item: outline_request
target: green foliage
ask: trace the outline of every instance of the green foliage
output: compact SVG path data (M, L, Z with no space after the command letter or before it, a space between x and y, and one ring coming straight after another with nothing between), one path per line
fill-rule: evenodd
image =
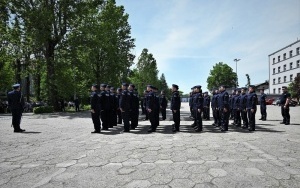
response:
M297 98L299 101L300 95L300 77L298 74L297 78L296 76L293 82L289 84L288 88L290 93L292 94L290 95L294 98Z
M54 111L54 110L53 106L39 106L41 107L37 107L33 108L33 113L36 114L49 113L53 113Z
M217 88L221 85L225 85L228 87L235 87L235 85L237 81L237 76L235 72L233 72L232 68L226 64L222 63L224 62L220 62L216 64L210 72L210 74L208 78L207 77L207 81L208 87L207 85L208 90L213 90L211 89Z

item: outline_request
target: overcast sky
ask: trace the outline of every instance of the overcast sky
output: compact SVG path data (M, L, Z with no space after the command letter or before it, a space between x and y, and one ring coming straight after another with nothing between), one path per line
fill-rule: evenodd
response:
M132 28L132 37L136 39L136 47L132 52L139 56L143 48L147 48L154 56L158 63L159 74L164 73L169 85L176 83L184 93L188 93L193 85L202 85L203 91L207 90L207 85L206 81L210 71L215 64L219 62L224 62L236 70L235 58L241 59L238 63L237 69L240 86L244 86L247 81L245 74L249 73L251 80L251 84L257 84L269 79L268 62L268 55L300 39L300 0L117 0L117 4L125 6L125 10L129 15L129 22Z

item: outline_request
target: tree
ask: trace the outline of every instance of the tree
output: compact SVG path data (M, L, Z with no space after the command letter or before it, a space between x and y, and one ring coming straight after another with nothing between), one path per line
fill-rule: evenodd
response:
M171 92L170 88L169 88L166 80L165 77L164 73L162 73L160 78L159 79L159 89L164 91L166 96L169 97L171 96Z
M225 85L228 87L235 87L235 85L237 82L237 74L234 72L233 71L231 67L226 64L222 63L224 62L220 62L216 64L210 72L210 74L207 79L207 84L208 84L207 88L210 90L217 88L221 85Z
M296 76L293 82L289 84L289 90L291 94L292 97L297 98L298 102L299 101L300 95L300 75L297 75L297 78Z
M246 74L247 80L247 84L244 86L249 87L251 85L250 78L249 74Z

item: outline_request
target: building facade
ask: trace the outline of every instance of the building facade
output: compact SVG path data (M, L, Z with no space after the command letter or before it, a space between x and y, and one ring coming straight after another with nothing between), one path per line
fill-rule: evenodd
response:
M269 93L272 94L282 94L282 89L281 91L282 86L287 86L292 82L293 82L295 77L300 74L300 40L297 40L297 41L273 53L269 55Z

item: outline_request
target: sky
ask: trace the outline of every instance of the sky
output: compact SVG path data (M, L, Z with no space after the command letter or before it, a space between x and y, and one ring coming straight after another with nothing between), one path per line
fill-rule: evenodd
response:
M255 84L262 83L269 79L269 68L268 55L300 39L300 0L205 0L116 0L117 4L125 6L125 12L129 14L129 23L132 28L132 37L136 39L136 48L132 51L137 57L135 63L144 48L146 48L152 53L157 62L159 72L159 76L164 73L169 87L173 84L179 85L179 89L185 93L189 93L191 87L197 85L202 85L202 90L207 91L207 78L211 70L216 63L221 62L225 63L231 67L235 73L236 69L236 63L232 60L240 59L237 64L238 81L240 86L244 86L247 82L246 74L250 74L251 84Z

